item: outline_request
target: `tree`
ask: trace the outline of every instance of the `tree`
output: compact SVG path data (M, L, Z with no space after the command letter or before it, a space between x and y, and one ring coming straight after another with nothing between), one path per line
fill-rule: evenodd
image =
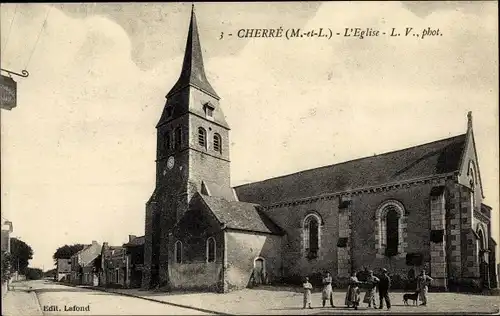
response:
M28 266L26 273L26 278L29 280L38 280L42 278L43 277L43 273L42 269L36 268L29 268Z
M6 251L2 250L1 253L1 259L2 263L1 270L2 275L1 278L2 283L3 283L10 279L11 274L10 257L11 257L9 253Z
M11 238L10 242L11 250L11 257L10 264L12 268L12 271L17 271L21 274L25 274L30 260L33 258L33 251L31 247L24 242L16 238Z
M74 244L72 245L65 245L58 248L55 253L54 252L53 258L56 264L58 259L69 259L75 254L84 248L84 245L80 244Z

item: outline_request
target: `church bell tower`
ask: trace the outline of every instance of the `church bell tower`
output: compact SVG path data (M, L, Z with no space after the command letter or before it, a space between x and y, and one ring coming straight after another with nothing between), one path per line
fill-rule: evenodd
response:
M146 206L145 259L145 272L143 276L143 287L147 287L168 285L168 237L172 228L188 209L191 197L197 192L204 194L219 195L229 199L234 198L230 184L229 137L229 128L219 103L220 98L206 77L196 19L193 5L180 77L166 96L166 102L157 126L156 184L154 192Z

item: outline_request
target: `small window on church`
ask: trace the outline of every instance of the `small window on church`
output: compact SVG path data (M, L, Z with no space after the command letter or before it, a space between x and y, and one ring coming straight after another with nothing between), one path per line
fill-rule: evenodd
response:
M198 129L198 141L199 145L205 148L206 148L206 130L204 128L200 127Z
M213 118L213 109L207 107L206 110L206 116L209 118Z
M219 134L215 133L214 135L213 142L213 147L215 151L220 152L221 152L221 138Z
M209 102L208 102L204 104L204 108L206 117L210 119L213 119L213 114L214 106Z
M175 262L178 263L182 263L182 243L181 241L177 241L175 244Z
M472 211L475 209L475 203L474 188L474 184L471 180L471 188L469 192L470 207Z
M212 237L211 237L207 239L207 246L206 244L207 249L206 250L207 262L215 262L216 256L216 243L214 238Z
M181 147L182 143L182 131L180 127L177 127L175 131L175 149L179 149Z

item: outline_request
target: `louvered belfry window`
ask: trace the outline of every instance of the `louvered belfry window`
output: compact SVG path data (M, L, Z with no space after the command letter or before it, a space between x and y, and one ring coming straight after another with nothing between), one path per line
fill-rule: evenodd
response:
M216 133L215 135L214 133L213 143L213 147L215 151L220 152L221 152L221 139L220 135Z
M170 150L171 148L171 136L170 132L166 132L165 135L165 148L166 150Z
M198 129L198 141L199 145L205 148L206 148L206 130L204 128L200 127Z

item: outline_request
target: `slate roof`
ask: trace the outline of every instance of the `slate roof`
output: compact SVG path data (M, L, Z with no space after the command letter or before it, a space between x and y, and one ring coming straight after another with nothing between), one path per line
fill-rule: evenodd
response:
M84 245L84 247L79 251L75 253L75 254L71 257L76 256L80 254L92 246L92 244L88 244L90 245Z
M169 97L176 92L187 86L193 86L211 95L217 99L221 99L220 98L207 80L205 73L201 48L196 20L196 18L193 7L191 14L191 18L185 50L185 53L182 67L181 74L178 80L167 95Z
M200 194L201 198L210 209L220 223L225 224L225 227L240 230L267 233L281 235L283 232L278 225L277 225L268 217L265 214L258 210L258 205L250 203L234 201L229 201L221 197L209 196Z
M266 205L282 202L286 202L318 195L380 185L453 172L459 169L460 160L465 146L466 133L453 137L409 148L313 169L303 171L258 182L241 185L234 188L240 201L244 201Z
M210 181L204 180L202 182L202 186L201 193L206 195L213 196L217 196L222 197L229 201L233 201L236 200L235 197L232 187L220 185L218 183Z

